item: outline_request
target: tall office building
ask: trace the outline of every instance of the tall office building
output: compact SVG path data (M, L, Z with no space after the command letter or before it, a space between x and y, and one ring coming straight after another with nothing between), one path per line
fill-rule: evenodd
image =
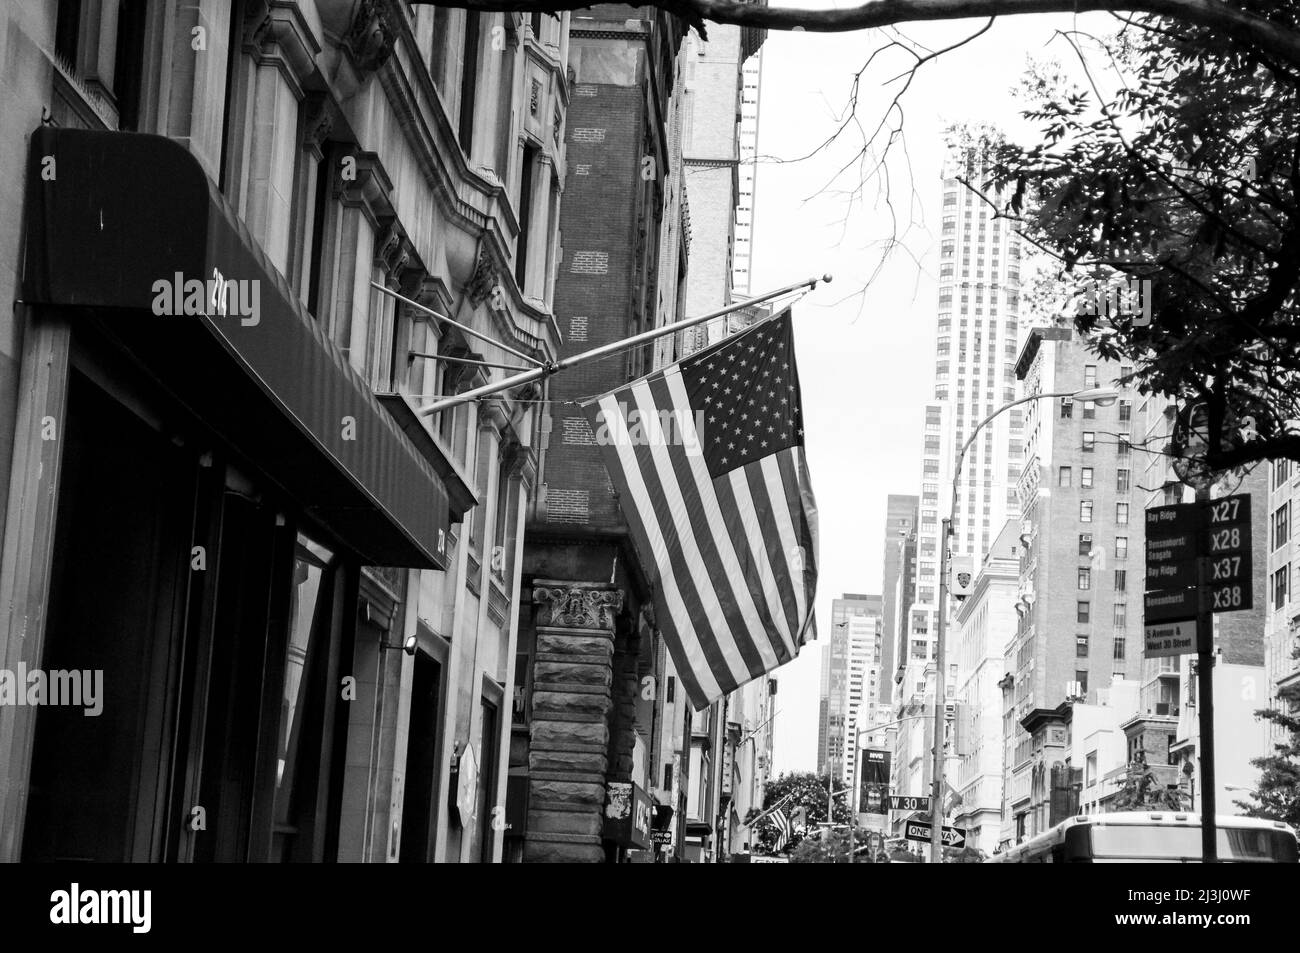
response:
M833 600L831 631L823 649L818 756L818 770L822 773L832 771L846 783L851 782L853 773L852 744L859 725L869 724L879 698L880 686L884 678L881 662L882 624L882 596L846 593L842 598Z
M962 182L982 183L992 135L984 135L953 151L942 171L942 215L933 400L925 406L922 475L916 548L916 574L913 604L905 615L906 632L897 631L894 652L895 716L903 722L896 737L895 764L915 766L899 776L898 784L929 785L929 766L920 749L930 743L922 714L933 701L936 622L942 519L949 514L955 465L960 450L978 423L1016 397L1015 373L1020 307L1021 242L1007 224L994 218L992 208ZM970 556L972 568L977 567L1007 518L1017 510L1015 487L1020 472L1024 413L1019 407L999 416L983 430L964 458L952 522L951 553ZM950 662L945 678L945 697L955 695L956 665L951 663L956 623L950 616L947 627Z
M993 209L961 181L982 182L989 139L983 138L955 152L944 165L936 347L933 401L926 406L916 589L914 617L918 635L931 639L938 584L939 532L949 506L954 466L960 449L978 423L1015 397L1015 364L1020 306L1019 293L1021 242L1009 226L993 217ZM1000 416L983 431L964 459L953 522L952 553L971 555L975 567L1008 516L1016 510L1015 487L1020 471L1023 412L1017 409Z
M1019 482L1021 555L1016 632L1005 656L1014 699L1013 754L1004 776L1017 837L1042 832L1048 821L1050 768L1070 755L1067 700L1094 700L1115 679L1136 679L1142 670L1143 502L1133 473L1143 462L1133 449L1135 391L1122 390L1117 402L1107 407L1066 397L1027 403L1027 459ZM1016 366L1025 394L1071 392L1108 385L1132 372L1130 368L1095 357L1069 323L1030 330Z
M912 604L916 562L916 524L919 501L917 495L888 495L884 548L884 568L882 594L882 644L880 668L883 675L877 700L881 703L892 702L896 654L899 644L900 634L905 634L907 617Z

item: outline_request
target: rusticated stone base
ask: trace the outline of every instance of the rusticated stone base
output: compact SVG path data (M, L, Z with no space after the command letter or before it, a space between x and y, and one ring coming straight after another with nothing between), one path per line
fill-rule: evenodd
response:
M614 645L613 617L622 603L622 592L607 585L539 580L533 601L539 605L530 730L529 775L530 794L524 862L602 862L605 858L602 836L608 756Z

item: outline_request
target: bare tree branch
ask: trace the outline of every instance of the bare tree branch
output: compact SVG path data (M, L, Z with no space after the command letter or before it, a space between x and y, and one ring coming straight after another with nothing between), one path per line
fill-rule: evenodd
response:
M842 9L802 9L761 5L743 0L660 0L652 5L680 17L705 35L705 21L774 30L821 32L842 32L889 26L900 23L1045 13L1079 13L1095 11L1123 11L1156 14L1225 33L1241 43L1259 48L1292 64L1300 65L1300 34L1282 25L1219 0L993 0L867 0L858 6ZM594 5L587 0L438 0L437 5L485 11L549 12L586 9ZM423 4L432 0L414 0Z

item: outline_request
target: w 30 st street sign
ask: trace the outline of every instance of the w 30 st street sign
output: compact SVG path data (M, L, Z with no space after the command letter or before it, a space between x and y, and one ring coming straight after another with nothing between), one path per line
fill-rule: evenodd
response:
M907 796L891 795L886 798L886 806L888 810L909 811L931 811L931 800L929 796Z

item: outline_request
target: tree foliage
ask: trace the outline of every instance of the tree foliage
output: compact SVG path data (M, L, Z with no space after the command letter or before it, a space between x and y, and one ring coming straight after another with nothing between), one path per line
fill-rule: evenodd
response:
M791 817L801 807L805 810L808 830L814 830L818 824L827 821L827 777L810 772L786 772L766 785L763 811L769 809L789 795L793 798L784 810L787 817ZM751 842L759 853L774 853L778 834L775 824L762 820L754 830ZM840 795L834 798L833 823L844 824L850 822L850 812L846 802L847 795ZM787 852L798 846L804 835L796 831L782 852ZM834 792L845 791L846 787L839 779L835 779ZM752 808L746 818L747 825L761 812Z
M834 829L817 837L805 837L790 854L790 863L849 863L850 839L847 829ZM855 849L863 848L867 843L860 835L854 845ZM856 862L868 862L868 858L859 855Z
M1300 684L1293 684L1278 691L1277 707L1258 711L1256 716L1282 729L1286 733L1283 741L1274 743L1273 754L1252 760L1252 765L1260 770L1261 774L1251 802L1235 802L1248 816L1280 820L1300 830ZM1293 658L1300 658L1300 646L1293 651Z
M1206 464L1216 470L1280 456L1300 460L1300 310L1300 73L1295 64L1241 44L1219 31L1152 16L1131 20L1115 37L1063 34L1085 70L1086 82L1076 83L1051 64L1037 64L1025 81L1025 117L1039 126L1038 141L1024 146L997 140L979 144L993 160L981 169L978 148L968 149L970 184L983 192L1030 242L1051 255L1063 302L1099 284L1149 282L1150 317L1070 314L1096 354L1134 367L1133 384L1205 408L1211 434L1227 434ZM1239 0L1239 4L1294 32L1300 31L1300 6L1288 0Z

